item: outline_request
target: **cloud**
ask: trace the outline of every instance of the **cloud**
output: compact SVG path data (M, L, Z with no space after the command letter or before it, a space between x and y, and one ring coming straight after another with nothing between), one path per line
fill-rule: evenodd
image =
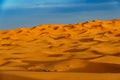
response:
M34 3L30 3L32 4L28 3L19 4L15 5L17 4L12 5L8 4L10 5L4 5L4 9L23 9L27 8L25 9L30 8L87 8L102 7L110 7L111 9L111 5L113 7L117 6L118 7L119 6L119 2L117 1L108 2L98 3L97 4L95 3L79 2L78 0L73 1L75 0L70 0L70 3L69 1L65 1L65 3L63 0L63 3L58 0L58 1L53 2L49 2L49 0L47 3L47 0L43 3L44 2L39 3L41 2Z
M87 8L102 7L100 6L104 7L104 6L106 7L107 6L111 8L111 7L115 7L115 6L119 7L120 5L120 4L119 0L53 0L55 1L49 0L39 0L41 1L35 0L4 0L7 1L3 4L3 8L4 10L7 9L26 9L30 8L28 9L35 8L52 8L50 9L55 8L81 8L79 7Z
M80 3L80 2L84 2L85 0L4 0L5 3L3 4L4 5L4 8L15 8L16 7L16 8L20 8L21 7L21 8L24 8L25 7L25 8L30 8L30 6L35 6L36 4L39 4L39 5L44 5L44 4L47 5L48 4L48 5L54 5L54 4L70 4L73 3L74 4L74 3ZM27 5L28 7L26 7ZM24 7L21 6L24 6Z
M74 7L94 7L107 6L115 6L120 4L116 1L113 2L101 3L96 4L92 3L83 3L69 4L53 4L55 5L51 4L53 5L49 4L41 4L35 5L31 6L33 5L27 7L26 5L26 7L24 6L26 8L49 8L60 7L60 8L64 7L62 8L67 7L71 7L69 8Z

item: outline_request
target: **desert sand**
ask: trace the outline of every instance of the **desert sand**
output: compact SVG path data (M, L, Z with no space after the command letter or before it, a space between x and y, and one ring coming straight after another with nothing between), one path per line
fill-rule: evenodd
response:
M112 20L104 20L106 21L96 20L91 21L76 23L78 24L46 24L40 25L30 28L21 28L13 30L0 30L0 78L3 80L22 80L20 79L29 80L120 80L120 48L120 21L119 19L116 19ZM4 77L8 75L8 78Z

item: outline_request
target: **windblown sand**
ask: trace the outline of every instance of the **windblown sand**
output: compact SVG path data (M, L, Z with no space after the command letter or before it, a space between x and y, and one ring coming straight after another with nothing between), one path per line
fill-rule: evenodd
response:
M75 24L47 24L36 26L32 28L22 28L14 30L1 30L0 33L0 70L1 72L12 71L18 71L27 72L25 71L34 72L47 72L47 74L51 72L62 72L69 73L73 72L73 73L77 72L78 74L81 73L103 73L101 74L110 73L120 73L120 20L115 19L117 20L109 20L105 21L95 20L94 21ZM59 79L57 80L61 80L63 79ZM95 79L93 80L97 80L99 79Z

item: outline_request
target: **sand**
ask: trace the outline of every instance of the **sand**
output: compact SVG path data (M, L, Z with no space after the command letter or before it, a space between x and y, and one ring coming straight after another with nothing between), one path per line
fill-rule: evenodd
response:
M100 74L96 73L77 73L71 72L67 73L63 72L25 72L27 71L21 72L12 71L8 71L6 72L2 72L4 73L0 74L1 80L120 80L120 74L119 74L113 73L115 74L111 73L104 73Z
M0 30L0 70L1 72L0 77L2 77L2 80L19 80L23 79L32 80L39 78L38 80L67 80L67 79L72 80L78 80L81 74L83 80L107 80L106 77L110 80L118 80L120 79L119 75L120 71L120 20L118 19L113 19L115 20L110 20L102 21L98 20L83 22L75 24L46 24L40 25L30 28L21 28L13 30ZM47 77L48 78L40 76L43 74L47 76L49 77ZM5 79L7 78L1 76L7 76L5 75L9 76L9 79ZM32 79L30 75L34 74ZM55 79L54 78L54 76L58 76ZM66 78L70 76L73 76L70 78ZM49 76L53 75L50 79ZM94 75L96 76L98 77L94 77Z

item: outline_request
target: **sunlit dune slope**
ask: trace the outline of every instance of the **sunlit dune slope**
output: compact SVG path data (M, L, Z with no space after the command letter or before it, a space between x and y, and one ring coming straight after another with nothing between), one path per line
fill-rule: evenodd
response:
M21 28L14 30L1 30L0 33L0 70L3 71L30 71L51 72L57 72L61 71L66 72L71 72L102 73L119 73L120 71L120 22L119 18L114 20L110 20L104 21L97 20L85 22L83 22L76 24L46 24L37 26L30 28Z

